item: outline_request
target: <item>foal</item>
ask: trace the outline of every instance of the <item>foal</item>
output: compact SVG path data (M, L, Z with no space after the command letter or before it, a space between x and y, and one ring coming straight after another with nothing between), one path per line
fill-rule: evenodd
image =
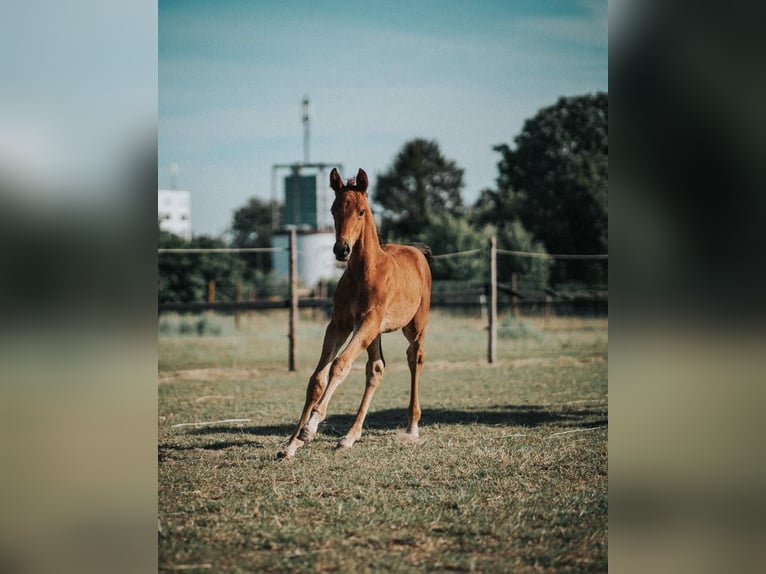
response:
M346 435L338 442L338 448L349 448L360 438L364 421L374 393L381 381L385 366L381 344L381 334L401 329L408 341L407 357L411 376L411 392L408 414L407 438L414 441L419 436L418 425L421 414L418 397L419 376L424 360L423 343L428 322L431 290L431 274L426 254L429 250L399 245L380 245L366 190L368 185L367 175L361 168L355 179L344 184L337 170L333 168L329 182L336 195L331 209L335 224L336 240L333 250L337 261L347 261L347 267L338 284L334 298L333 316L326 330L320 359L308 383L304 408L296 430L286 447L277 454L277 458L291 458L301 446L315 438L318 426L325 418L332 395L348 374L355 359L366 349L368 354L365 391L354 422ZM353 331L353 335L343 351L338 352Z

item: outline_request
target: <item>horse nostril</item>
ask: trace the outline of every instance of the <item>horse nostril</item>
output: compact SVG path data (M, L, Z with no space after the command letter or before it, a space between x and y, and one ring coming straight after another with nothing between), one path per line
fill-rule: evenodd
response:
M345 260L348 256L350 252L350 246L345 242L339 242L334 245L333 251L335 255L338 260Z

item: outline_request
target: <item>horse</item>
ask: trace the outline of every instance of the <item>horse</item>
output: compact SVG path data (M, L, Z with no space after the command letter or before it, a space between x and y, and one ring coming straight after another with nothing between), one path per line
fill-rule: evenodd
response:
M285 448L276 454L279 459L292 458L298 449L315 438L319 424L325 419L328 406L334 392L347 377L356 358L366 349L367 354L365 390L355 419L347 434L337 444L338 449L350 448L361 436L364 421L374 394L381 382L385 367L381 342L381 334L401 330L409 343L406 353L410 374L410 396L407 431L401 438L406 442L417 442L419 435L418 425L421 415L418 395L419 379L425 358L424 341L429 319L431 291L430 251L425 245L407 246L392 244L381 245L367 195L368 179L364 170L359 169L355 179L349 179L345 185L335 167L330 174L330 185L336 195L331 210L334 219L335 233L334 255L338 261L348 263L336 289L332 317L326 329L320 359L308 382L304 407L296 429ZM338 353L350 334L351 338L343 351Z

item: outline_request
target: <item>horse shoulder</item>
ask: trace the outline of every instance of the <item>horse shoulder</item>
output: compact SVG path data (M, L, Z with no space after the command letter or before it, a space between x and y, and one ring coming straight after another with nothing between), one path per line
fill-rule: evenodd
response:
M337 324L345 326L353 325L353 321L352 305L357 296L357 284L348 273L344 273L339 280L336 288L333 300L333 318Z

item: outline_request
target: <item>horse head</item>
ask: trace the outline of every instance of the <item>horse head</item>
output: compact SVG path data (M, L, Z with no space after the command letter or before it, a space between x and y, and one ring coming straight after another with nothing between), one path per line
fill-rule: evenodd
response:
M333 250L337 261L348 261L353 248L364 231L366 216L370 210L367 197L368 178L364 170L359 169L355 179L349 180L345 185L335 167L330 174L330 184L335 193L335 198L331 210L334 220L336 235L336 240Z

